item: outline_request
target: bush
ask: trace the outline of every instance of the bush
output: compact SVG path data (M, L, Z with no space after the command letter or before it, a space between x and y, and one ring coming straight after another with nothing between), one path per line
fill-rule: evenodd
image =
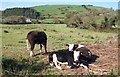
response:
M22 24L26 23L26 17L22 16L10 16L8 17L7 17L3 19L3 23L8 24Z
M100 30L105 29L109 29L113 27L111 26L116 26L116 23L120 20L116 17L115 12L111 13L108 13L108 12L104 14L102 13L100 13L100 11L94 10L91 11L83 13L73 12L68 12L66 15L65 19L65 23L67 26L68 27L74 28L87 29L99 30L100 28ZM101 15L102 14L102 17Z
M91 24L91 26L94 26L92 27L97 28L97 25L95 21L94 20Z
M18 16L24 16L30 18L36 19L41 18L41 14L35 10L30 8L9 8L7 9L3 11L2 10L2 14L3 18L11 16L15 16L13 15Z
M83 23L80 17L79 18L79 14L76 12L68 12L70 13L66 14L65 22L67 25L67 27L71 27L74 28L78 27Z
M66 15L65 23L67 24L67 27L77 28L88 29L89 28L91 24L91 20L90 17L85 14L85 15L75 12L70 12L72 13L68 13L68 15Z

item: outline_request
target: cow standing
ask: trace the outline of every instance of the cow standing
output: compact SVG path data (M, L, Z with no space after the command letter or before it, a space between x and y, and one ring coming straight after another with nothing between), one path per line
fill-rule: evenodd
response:
M46 48L47 44L47 36L45 32L41 31L30 31L27 35L27 41L26 39L27 45L27 49L30 50L30 56L34 56L34 50L33 52L35 45L36 44L40 44L40 53L42 50L42 44L44 46L45 52L46 54L47 52L47 46ZM30 44L31 47L29 48L28 44L29 45ZM28 43L29 41L29 44Z

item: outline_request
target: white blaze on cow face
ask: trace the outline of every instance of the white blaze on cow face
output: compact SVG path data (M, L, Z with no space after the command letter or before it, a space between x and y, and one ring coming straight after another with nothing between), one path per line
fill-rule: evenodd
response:
M74 44L69 44L69 51L73 51Z
M74 61L78 61L79 60L80 52L78 51L74 51Z

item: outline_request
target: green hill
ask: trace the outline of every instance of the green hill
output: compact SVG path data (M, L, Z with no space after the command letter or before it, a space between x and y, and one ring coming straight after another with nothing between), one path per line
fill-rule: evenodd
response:
M30 7L38 11L39 12L40 12L46 17L51 16L52 17L56 17L63 18L67 12L72 11L82 12L86 12L92 10L96 10L94 9L99 10L100 10L104 7L95 6L91 5L44 5L40 6Z
M28 8L11 8L9 10L9 8L3 11L2 15L3 17L3 21L7 22L5 21L10 22L5 19L9 19L7 18L5 17L9 17L11 21L14 21L10 18L10 16L15 16L17 19L17 16L24 16L28 18L28 17L31 18L32 18L32 23L40 23L37 21L43 22L41 23L52 24L62 24L66 21L64 21L65 17L68 17L65 15L69 15L70 12L74 12L74 13L78 14L78 13L85 18L86 17L88 16L89 18L92 14L94 18L95 16L95 22L99 23L99 21L100 23L102 19L103 21L104 16L109 15L107 14L111 15L107 17L109 17L114 15L115 14L114 10L113 10L110 8L106 8L98 6L88 5L41 5L39 6L35 6ZM42 21L37 19L40 19L41 17ZM27 9L29 10L27 11L26 9ZM72 17L71 14L70 17ZM18 20L17 21L18 23Z

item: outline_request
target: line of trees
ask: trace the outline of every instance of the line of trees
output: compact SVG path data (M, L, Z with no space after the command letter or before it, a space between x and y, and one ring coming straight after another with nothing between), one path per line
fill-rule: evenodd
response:
M37 19L41 18L41 16L40 12L37 12L36 10L29 8L11 8L4 10L2 13L3 18L10 16L23 16L35 19Z
M36 10L29 8L10 8L8 9L7 9L3 11L2 12L2 23L7 23L12 24L21 23L19 24L24 23L32 23L32 19L36 20L34 19L39 20L40 20L44 18L41 14L41 13L36 11Z

